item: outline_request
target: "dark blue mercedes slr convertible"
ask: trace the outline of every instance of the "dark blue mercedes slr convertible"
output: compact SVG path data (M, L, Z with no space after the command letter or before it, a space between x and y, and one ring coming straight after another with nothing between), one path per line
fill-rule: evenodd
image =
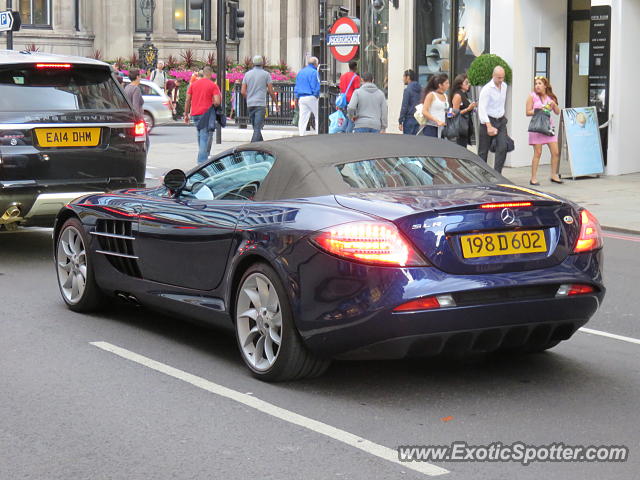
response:
M602 233L592 213L558 197L515 186L467 150L447 141L412 136L359 134L305 137L249 144L221 154L186 174L176 169L167 174L161 187L83 196L65 207L58 215L54 233L56 270L62 297L72 310L86 312L100 307L110 295L191 319L233 324L242 356L254 376L274 382L320 375L333 358L394 358L431 355L443 352L542 351L570 338L596 311L606 292L602 282Z

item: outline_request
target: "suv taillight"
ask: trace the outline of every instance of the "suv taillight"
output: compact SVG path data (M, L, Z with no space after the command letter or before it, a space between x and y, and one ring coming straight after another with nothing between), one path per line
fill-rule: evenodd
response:
M368 264L392 266L414 266L427 265L426 261L414 249L393 224L384 222L363 221L343 224L323 230L313 236L312 241L322 249L336 256L350 260Z
M146 141L146 123L142 120L137 122L136 121L134 128L134 133L135 141Z
M603 247L603 240L601 228L599 222L592 213L585 209L580 211L581 228L579 237L574 248L574 253L581 253L591 251Z

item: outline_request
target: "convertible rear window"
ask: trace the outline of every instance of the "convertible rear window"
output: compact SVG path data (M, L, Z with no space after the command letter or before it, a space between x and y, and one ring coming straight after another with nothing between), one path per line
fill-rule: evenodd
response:
M477 164L471 160L447 157L395 157L367 160L341 164L337 168L344 182L353 188L364 189L372 189L439 185L478 184L497 183L500 179L497 175Z
M110 72L105 68L94 68L85 66L73 65L69 68L36 68L32 66L16 66L0 69L0 111L36 111L69 110L73 111L84 110L117 110L130 108Z

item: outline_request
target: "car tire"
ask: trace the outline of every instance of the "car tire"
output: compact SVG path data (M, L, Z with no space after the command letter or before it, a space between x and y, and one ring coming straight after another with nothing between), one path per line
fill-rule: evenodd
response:
M256 263L248 268L241 280L235 293L234 320L237 341L242 358L254 377L264 381L277 382L319 376L328 368L330 361L318 358L306 348L294 323L291 307L285 289L276 272L269 266L263 263Z
M57 238L54 251L55 266L57 274L58 285L62 296L69 309L78 312L88 312L98 310L104 305L106 296L96 283L92 259L88 250L89 238L80 220L74 217L67 220L63 225Z
M147 127L147 133L150 133L153 129L155 125L155 122L153 117L150 112L146 111L145 111L143 116Z

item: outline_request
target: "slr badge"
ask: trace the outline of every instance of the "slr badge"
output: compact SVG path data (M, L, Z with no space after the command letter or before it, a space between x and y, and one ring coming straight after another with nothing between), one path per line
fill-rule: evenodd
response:
M504 223L508 225L514 223L515 219L515 215L514 211L509 208L504 208L501 212L501 218Z

